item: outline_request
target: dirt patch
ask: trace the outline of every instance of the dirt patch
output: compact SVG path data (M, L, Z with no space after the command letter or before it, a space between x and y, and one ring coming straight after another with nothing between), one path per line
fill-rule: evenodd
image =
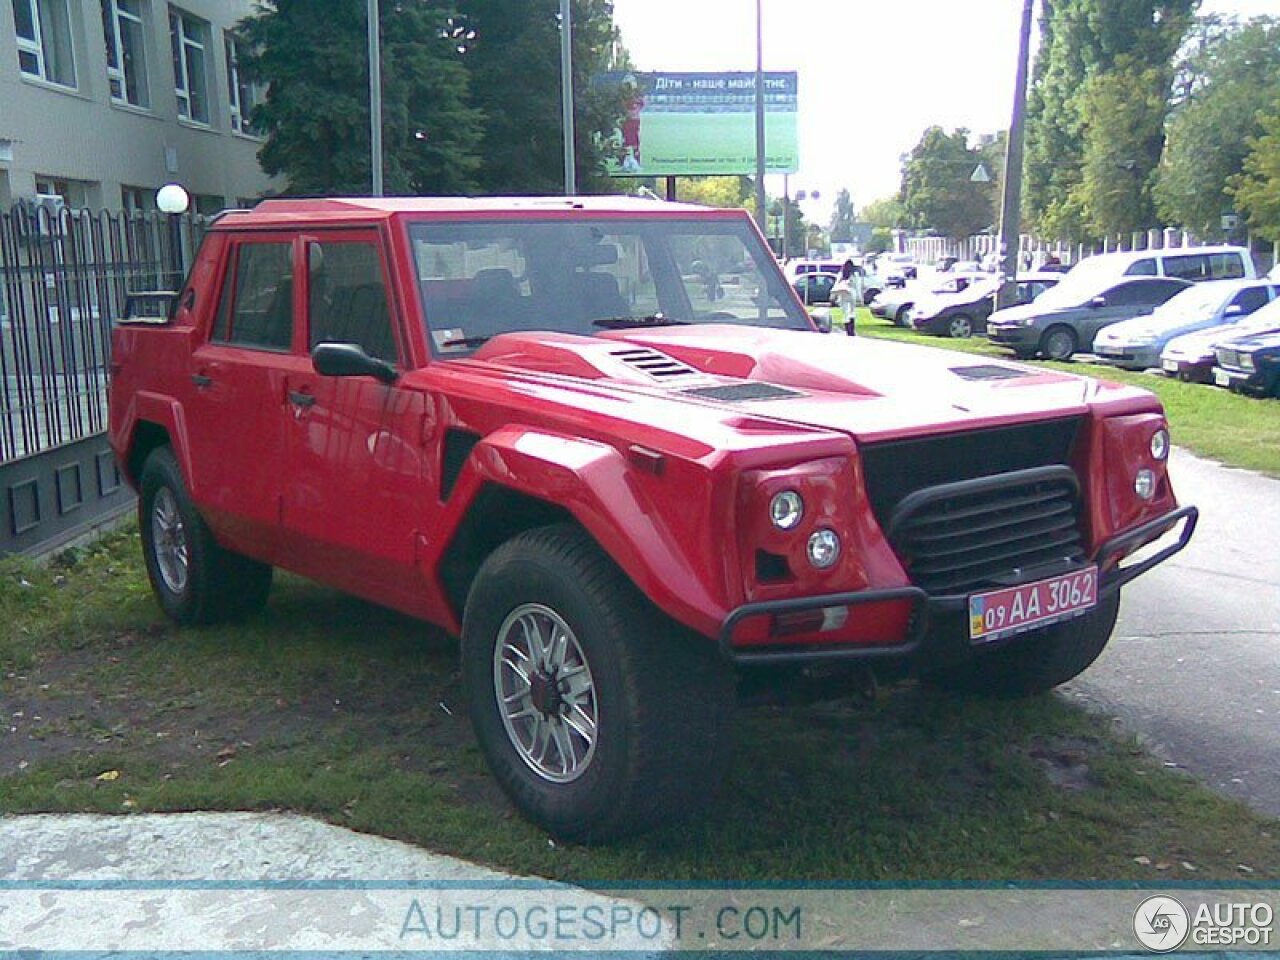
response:
M1032 740L1028 748L1028 755L1055 787L1068 792L1080 792L1096 787L1089 765L1092 754L1099 748L1097 744L1084 738L1074 737L1037 738Z

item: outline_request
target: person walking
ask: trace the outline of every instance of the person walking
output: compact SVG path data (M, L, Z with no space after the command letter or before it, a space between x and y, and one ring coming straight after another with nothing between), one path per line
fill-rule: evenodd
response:
M852 336L856 335L855 324L855 309L861 298L860 279L852 259L847 259L841 268L839 278L831 288L832 310L832 328L834 332L838 326L843 326L847 335Z

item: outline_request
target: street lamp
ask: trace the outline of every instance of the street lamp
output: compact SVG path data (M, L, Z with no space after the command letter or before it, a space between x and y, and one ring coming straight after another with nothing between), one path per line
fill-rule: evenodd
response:
M180 185L175 182L161 186L156 195L156 205L160 211L168 216L171 253L171 266L174 276L173 286L176 291L181 285L184 272L180 218L189 209L190 199L188 192Z

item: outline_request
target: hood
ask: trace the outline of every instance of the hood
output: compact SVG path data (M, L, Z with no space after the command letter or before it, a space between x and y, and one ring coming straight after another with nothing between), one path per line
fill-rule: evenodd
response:
M1266 349L1268 350L1280 348L1280 331L1271 333L1253 333L1231 338L1231 347L1239 351L1252 352Z
M721 421L750 417L844 432L860 440L886 439L961 428L1080 414L1099 397L1148 403L1142 391L947 350L869 339L726 325L694 325L609 333L591 337L546 333L514 333L496 337L463 362L470 369L520 381L520 373L545 377L547 386L566 387L577 381L594 396L628 402L627 418L655 425L691 423L717 407ZM526 381L519 388L528 393L533 387Z

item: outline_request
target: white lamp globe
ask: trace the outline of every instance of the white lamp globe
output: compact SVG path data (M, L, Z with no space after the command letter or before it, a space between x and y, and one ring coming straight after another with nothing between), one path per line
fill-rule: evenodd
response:
M189 207L190 199L186 190L178 184L172 183L160 188L156 195L156 203L159 210L164 213L175 215L185 213Z

